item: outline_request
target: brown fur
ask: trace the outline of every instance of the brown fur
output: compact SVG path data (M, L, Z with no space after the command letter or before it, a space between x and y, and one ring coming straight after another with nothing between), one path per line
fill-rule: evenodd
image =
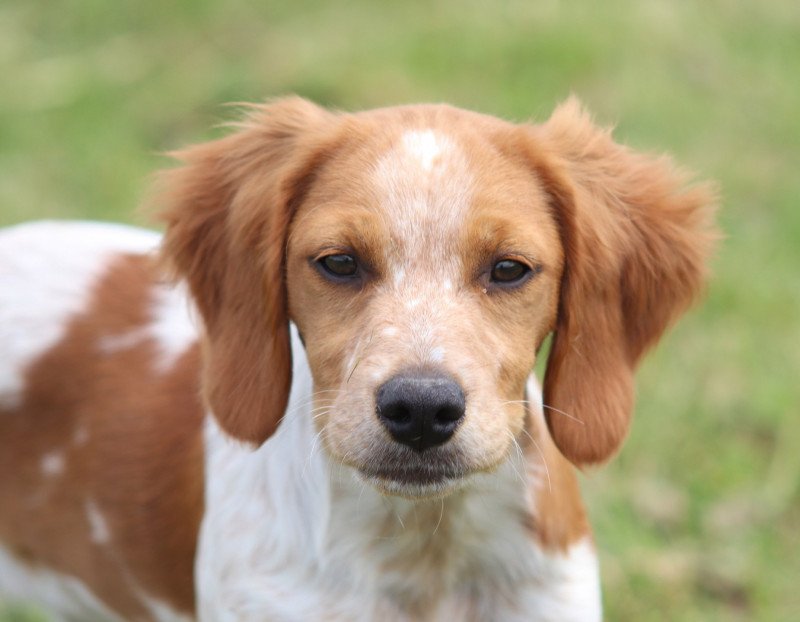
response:
M161 215L168 225L163 253L178 274L186 278L206 324L206 352L203 381L203 393L223 428L234 437L260 444L276 429L286 405L291 379L291 365L283 261L286 231L294 202L299 201L318 160L329 153L324 136L332 115L303 100L290 99L256 110L234 135L176 153L186 166L166 173L161 181L165 191L158 201L170 207Z
M545 125L533 131L530 144L541 151L532 156L557 205L567 258L557 325L545 379L544 396L548 424L558 447L576 465L592 464L608 459L619 447L626 434L633 409L633 372L642 355L700 293L706 274L706 260L716 236L710 224L715 196L709 184L686 187L687 175L676 170L669 159L643 156L613 142L609 132L596 128L574 99L559 108Z

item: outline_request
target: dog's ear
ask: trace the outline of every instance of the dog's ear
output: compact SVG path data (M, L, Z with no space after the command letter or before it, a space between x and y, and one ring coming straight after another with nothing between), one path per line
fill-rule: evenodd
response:
M633 372L642 355L695 298L704 284L706 262L716 236L711 223L716 196L709 185L687 186L687 176L676 170L667 158L654 158L636 153L614 142L609 131L597 128L575 99L559 106L547 123L531 130L528 150L536 164L537 172L549 192L562 238L565 259L558 316L544 383L545 411L550 432L562 453L579 467L605 461L619 448L628 430L634 399Z
M177 276L186 280L202 317L206 333L203 376L203 396L223 429L236 438L260 444L274 432L286 407L291 381L291 355L284 269L286 234L294 206L300 201L317 168L327 156L337 117L300 98L291 98L252 108L233 134L219 140L192 147L174 154L184 165L163 173L156 201L167 227L162 252L163 259Z

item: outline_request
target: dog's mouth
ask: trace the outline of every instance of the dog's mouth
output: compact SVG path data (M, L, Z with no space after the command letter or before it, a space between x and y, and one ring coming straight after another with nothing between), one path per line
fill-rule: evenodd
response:
M372 473L364 471L358 471L361 478L384 494L412 499L429 499L447 496L464 485L467 475L453 475L413 472L409 471Z
M462 487L466 482L471 474L451 452L434 451L402 456L393 456L389 459L356 468L359 477L385 494L415 499L443 497Z

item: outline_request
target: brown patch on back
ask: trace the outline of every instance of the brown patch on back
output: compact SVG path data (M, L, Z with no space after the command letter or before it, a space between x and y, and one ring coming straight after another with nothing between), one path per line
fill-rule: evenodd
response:
M106 604L129 619L151 619L141 596L159 599L182 611L194 611L193 568L197 532L203 508L202 409L199 399L199 347L190 347L166 374L157 370L158 344L145 336L112 350L100 348L103 338L125 335L150 324L156 273L149 258L136 255L120 256L98 284L86 310L72 320L62 340L42 356L27 371L25 398L18 410L0 413L0 472L15 474L0 480L0 539L25 561L79 578ZM95 540L87 506L93 504L107 527L109 541ZM63 457L63 470L45 474L41 460L55 453Z

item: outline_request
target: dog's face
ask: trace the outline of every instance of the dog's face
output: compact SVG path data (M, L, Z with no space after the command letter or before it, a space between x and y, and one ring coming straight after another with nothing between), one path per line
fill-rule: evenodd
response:
M544 126L520 126L445 106L415 106L348 115L332 114L301 100L287 100L258 109L235 135L185 151L186 166L167 175L165 255L190 285L207 330L204 386L207 400L223 428L234 436L262 443L275 429L286 405L291 369L287 323L294 320L304 341L315 384L314 422L328 452L386 493L415 497L444 494L467 481L469 475L497 467L523 435L526 416L524 385L546 334L555 332L545 380L546 417L554 441L564 455L578 465L603 461L616 450L625 434L632 406L632 376L637 360L700 289L710 237L706 207L714 201L707 188L682 189L684 179L665 161L646 158L617 145L572 103L562 107Z
M386 112L366 118L363 128L350 128L351 141L321 167L292 220L288 239L287 280L290 314L303 338L317 390L315 423L329 452L384 491L407 495L442 493L469 474L493 468L507 456L525 421L524 385L539 344L555 324L563 257L557 225L542 186L530 169L500 153L489 136L470 130L456 110L431 120L423 115L406 124Z

